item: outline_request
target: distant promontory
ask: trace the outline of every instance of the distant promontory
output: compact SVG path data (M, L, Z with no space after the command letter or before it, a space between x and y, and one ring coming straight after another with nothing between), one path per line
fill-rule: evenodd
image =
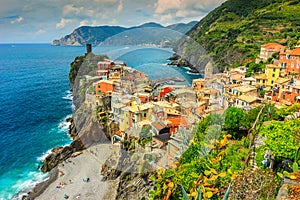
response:
M60 38L53 41L50 45L57 46L82 46L88 43L92 44L94 46L102 44L107 45L153 45L168 46L172 46L172 40L179 38L186 33L198 22L194 21L186 24L184 23L179 23L167 26L163 26L157 23L151 22L143 24L139 26L135 26L127 28L119 26L83 26L75 29L72 33Z

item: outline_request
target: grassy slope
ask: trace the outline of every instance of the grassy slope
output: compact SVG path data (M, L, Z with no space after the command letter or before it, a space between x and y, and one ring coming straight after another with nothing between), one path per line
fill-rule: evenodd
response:
M276 42L293 47L299 45L300 33L300 0L270 0L256 1L252 0L248 1L236 0L229 0L210 13L197 24L188 34L204 47L214 59L215 63L219 66L237 65L248 59L253 59L259 52L261 44L269 42Z

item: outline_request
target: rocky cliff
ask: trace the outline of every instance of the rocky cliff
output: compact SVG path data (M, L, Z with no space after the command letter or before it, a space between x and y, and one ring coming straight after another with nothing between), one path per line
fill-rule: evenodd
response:
M58 147L53 149L51 154L47 156L41 168L41 171L45 172L49 171L65 160L70 157L75 153L91 146L97 143L108 143L110 135L109 132L109 124L105 121L100 123L97 118L96 112L90 105L85 102L85 98L87 90L92 84L93 82L86 79L86 75L91 75L96 70L97 62L107 57L103 56L97 56L91 53L89 55L76 57L74 61L71 63L71 67L69 76L70 80L70 84L73 92L73 102L75 106L75 111L72 118L68 119L71 123L69 130L69 134L73 141L70 145L63 147ZM103 109L104 112L108 112L110 109L110 99L103 99L102 105L97 109Z

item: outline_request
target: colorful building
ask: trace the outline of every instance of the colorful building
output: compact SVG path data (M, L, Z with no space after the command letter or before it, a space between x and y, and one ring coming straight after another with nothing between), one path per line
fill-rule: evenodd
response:
M283 52L285 50L285 46L275 43L267 43L269 44L265 44L261 46L261 48L259 56L260 59L265 62L266 61L270 58L271 58L273 53L279 52Z
M266 87L269 88L273 88L275 82L278 78L280 73L281 67L273 64L270 64L266 65L265 73L267 77Z
M95 93L96 97L106 96L110 96L112 94L113 90L113 82L108 80L101 80L95 84Z
M300 75L300 47L298 47L293 50L280 53L279 65L284 69L287 74L291 74L296 73L299 75Z

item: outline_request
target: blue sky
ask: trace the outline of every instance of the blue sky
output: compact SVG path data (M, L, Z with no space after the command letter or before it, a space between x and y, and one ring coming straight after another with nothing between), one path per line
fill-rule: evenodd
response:
M85 25L93 26L106 25L116 25L128 27L142 24L146 22L156 22L164 25L168 25L181 22L189 22L195 20L199 21L202 18L210 11L226 0L84 0L1 0L0 5L0 43L37 43L41 42L50 43L53 39L57 39L72 32L77 27Z

